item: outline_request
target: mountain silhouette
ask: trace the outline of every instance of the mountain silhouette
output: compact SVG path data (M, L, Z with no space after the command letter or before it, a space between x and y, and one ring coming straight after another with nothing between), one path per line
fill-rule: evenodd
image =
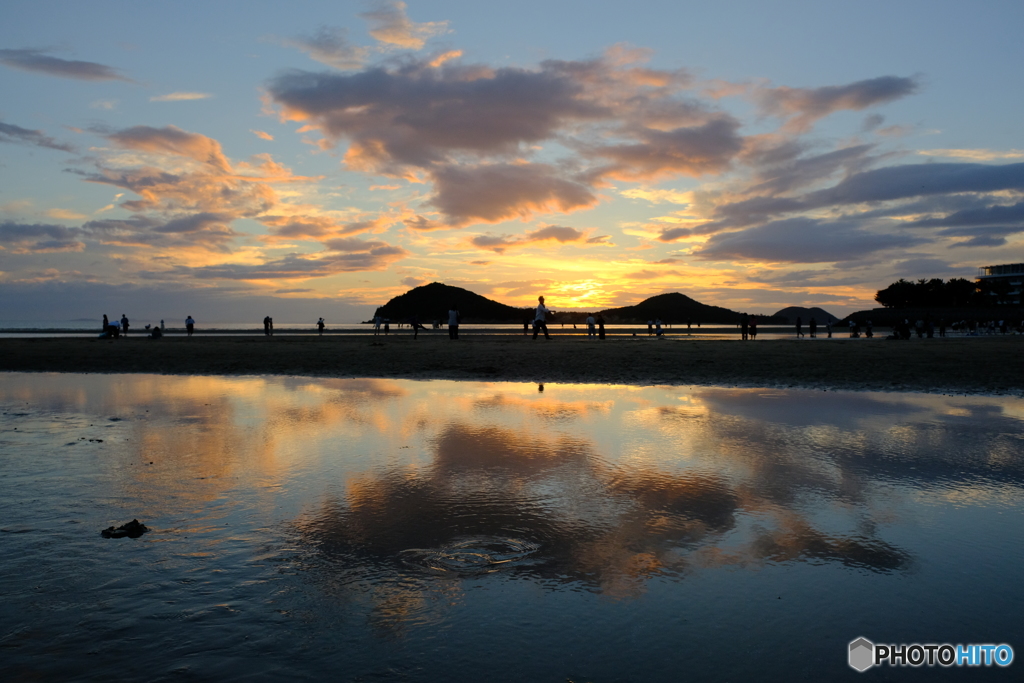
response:
M794 324L798 316L801 317L804 324L808 323L811 317L814 317L817 322L822 324L827 321L838 322L840 319L824 310L818 307L809 308L792 306L782 309L775 313L773 317L782 319L789 324Z
M519 324L533 317L534 307L521 308L505 305L465 289L436 282L415 288L392 299L377 309L375 315L401 323L416 315L421 322L436 320L447 321L447 313L453 304L457 306L464 323L489 324ZM678 292L653 296L635 305L599 311L608 324L644 324L649 320L659 319L669 324L684 324L689 320L696 324L737 324L743 314L726 308L704 304ZM568 311L556 315L555 320L567 323L583 321L588 312ZM769 316L758 316L762 322L786 322Z
M460 311L462 322L480 324L514 323L521 324L527 317L532 320L533 308L518 308L502 304L465 289L435 282L430 284L417 287L392 299L377 309L375 315L397 322L403 322L415 315L422 322L441 320L447 325L448 313L454 303Z

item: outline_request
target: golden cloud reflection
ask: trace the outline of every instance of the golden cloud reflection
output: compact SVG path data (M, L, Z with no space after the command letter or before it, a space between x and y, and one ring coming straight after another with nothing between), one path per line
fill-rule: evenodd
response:
M786 563L829 564L850 570L883 573L906 571L915 559L890 530L906 523L906 508L926 498L935 504L1004 506L1024 501L1024 470L1019 437L1023 402L1019 399L708 388L546 385L543 394L532 384L263 377L69 376L11 374L0 388L0 401L24 403L55 413L79 413L125 440L103 442L123 494L145 501L146 514L192 514L201 520L212 507L244 498L286 530L299 550L296 566L322 593L335 599L369 601L373 628L394 635L462 599L462 580L494 573L528 580L548 589L580 588L615 598L638 597L655 581L674 581L724 567L754 568Z

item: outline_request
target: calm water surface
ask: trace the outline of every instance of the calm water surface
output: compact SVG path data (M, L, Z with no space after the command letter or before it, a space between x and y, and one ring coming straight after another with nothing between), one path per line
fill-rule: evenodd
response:
M860 635L876 642L1008 643L1024 658L1024 436L1024 401L1014 398L705 388L560 385L249 377L237 378L0 373L0 679L9 680L127 680L549 681L854 680L1013 680L1024 661L1001 670L880 669L859 675L846 665L846 645ZM99 530L136 518L153 530L138 539L102 539Z

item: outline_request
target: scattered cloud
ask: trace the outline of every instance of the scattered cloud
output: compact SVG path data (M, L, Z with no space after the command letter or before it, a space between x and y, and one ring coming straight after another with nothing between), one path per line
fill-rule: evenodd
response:
M299 37L283 41L285 45L294 47L306 53L314 60L336 69L343 70L358 69L364 64L370 53L367 48L353 45L348 41L347 31L343 29L324 26L312 35Z
M785 128L793 132L802 132L807 130L819 120L839 110L862 110L875 105L892 101L915 93L920 87L919 79L912 77L883 76L839 86L827 86L815 88L769 87L756 90L753 96L764 113L782 118L786 121Z
M230 172L231 168L217 141L200 134L188 132L169 124L161 129L148 126L137 126L107 134L107 139L122 148L184 156L212 166L221 171Z
M916 153L923 156L967 159L979 162L992 161L1010 159L1020 159L1024 158L1024 150L1004 150L1006 151L983 149L932 149L928 150L918 150Z
M59 77L71 78L92 81L105 81L116 80L134 83L134 81L108 66L93 62L65 60L47 55L48 50L30 49L0 49L0 63L16 69Z
M198 100L212 98L213 94L194 92L175 92L164 95L149 97L151 102L164 102L185 101Z
M445 215L452 225L464 225L474 222L497 222L514 218L528 218L536 213L556 212L567 213L573 210L593 206L598 200L586 185L561 177L554 167L544 164L488 164L477 166L449 166L438 168L432 175L437 192L430 203Z
M0 252L8 251L16 254L56 252L77 252L85 249L85 245L79 238L83 232L79 229L50 224L29 224L4 221L0 223Z
M74 152L75 148L68 144L60 142L51 137L45 135L43 131L27 129L0 121L0 143L22 144L47 148L68 152Z
M398 0L377 0L373 9L359 15L370 23L370 35L380 42L406 49L420 50L428 39L448 32L448 21L418 23L412 22L406 14L407 4Z
M603 243L607 236L603 236L596 238L589 238L586 232L573 228L564 226L550 225L520 236L512 236L476 235L470 239L470 243L476 247L502 253L508 248L546 242L556 242L560 244L574 243L583 244L598 244Z
M782 263L817 263L851 261L885 250L901 249L928 242L925 238L885 230L872 231L860 221L826 221L803 217L775 221L745 230L714 235L693 254L699 259L713 261L737 260Z
M270 134L266 132L259 130L251 130L251 132L258 137L265 140L272 141L274 140L274 137Z

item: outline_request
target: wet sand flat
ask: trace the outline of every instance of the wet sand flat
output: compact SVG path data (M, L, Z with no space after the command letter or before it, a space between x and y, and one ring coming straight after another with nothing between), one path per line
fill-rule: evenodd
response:
M735 341L634 337L589 340L584 336L560 335L549 341L518 336L465 336L453 342L443 333L423 334L416 341L408 334L383 336L167 337L158 341L141 337L113 340L53 338L0 339L0 371L195 374L277 374L314 376L592 383L767 386L866 390L1024 394L1024 336L896 340L844 339Z

